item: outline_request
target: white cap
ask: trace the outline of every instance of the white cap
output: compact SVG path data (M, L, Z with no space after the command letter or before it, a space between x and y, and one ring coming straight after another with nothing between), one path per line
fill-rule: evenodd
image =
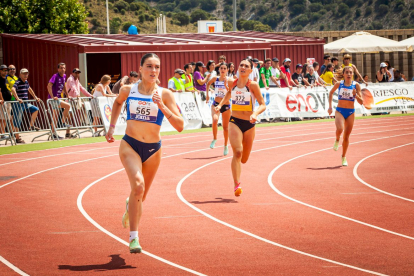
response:
M292 61L288 58L284 58L286 59L282 62L290 62Z
M382 62L380 65L381 69L383 67L388 67L386 63Z

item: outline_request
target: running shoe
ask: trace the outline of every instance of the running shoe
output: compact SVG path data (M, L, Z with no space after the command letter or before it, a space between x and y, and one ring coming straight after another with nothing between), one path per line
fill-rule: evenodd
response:
M126 209L124 215L123 213L122 221L122 225L124 228L128 228L129 226L129 215L128 211L129 197L126 200Z
M240 196L242 192L242 188L240 187L240 183L235 187L234 192L235 196L238 197Z
M130 253L141 253L142 249L142 248L139 243L139 239L138 238L134 238L130 243L129 245Z
M346 157L342 157L342 166L348 166L348 163L347 162Z
M339 141L337 141L335 140L333 148L334 151L337 151L339 146Z
M217 140L213 140L210 145L210 147L212 150L215 146L215 144Z
M224 156L228 155L228 146L224 146Z

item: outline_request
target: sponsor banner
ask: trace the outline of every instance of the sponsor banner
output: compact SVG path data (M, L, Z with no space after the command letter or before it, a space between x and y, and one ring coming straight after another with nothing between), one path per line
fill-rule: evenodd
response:
M202 117L196 104L193 93L185 92L180 93L173 93L175 97L177 105L184 119L184 129L198 129L202 127ZM164 121L162 126L161 131L170 131L175 130L164 117ZM164 123L166 123L166 127L168 125L173 129L167 130L167 127L164 128Z
M208 126L211 126L212 124L211 107L213 104L215 97L214 92L213 94L210 90L209 95L209 102L203 101L202 101L200 93L195 93L197 105L202 118L204 124ZM222 122L221 114L218 123L221 124Z
M101 113L103 124L104 122L105 131L108 131L112 114L112 110L113 104L116 98L112 97L98 97L94 99L98 102L99 109ZM116 123L116 126L114 131L114 135L123 135L125 134L126 126L126 117L127 119L125 104L121 107L121 112Z

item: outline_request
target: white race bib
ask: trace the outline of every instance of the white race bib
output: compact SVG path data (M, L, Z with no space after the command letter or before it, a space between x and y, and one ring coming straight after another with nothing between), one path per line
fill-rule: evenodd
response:
M245 106L249 106L251 101L251 94L249 91L245 91L235 90L233 94L232 92L232 104L235 105Z
M342 88L340 91L340 98L350 100L354 98L353 94L353 90L351 89L346 88Z
M139 98L141 99L131 99L129 103L130 118L133 120L149 122L155 122L157 121L158 109L159 111L157 104L156 104L151 100L153 99L145 99Z

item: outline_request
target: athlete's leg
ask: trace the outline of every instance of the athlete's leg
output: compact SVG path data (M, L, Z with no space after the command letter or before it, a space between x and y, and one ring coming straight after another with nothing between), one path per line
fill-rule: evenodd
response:
M230 109L222 113L222 122L223 130L224 140L224 144L226 147L228 143L229 133L229 126L231 114L231 110Z
M340 141L340 138L342 133L344 129L344 126L345 120L343 116L340 112L336 111L335 113L335 117L336 133L336 141Z
M243 143L242 145L243 138L243 134L239 127L236 125L230 122L229 127L229 138L231 146L233 150L233 156L231 164L232 174L234 182L234 186L236 187L240 181L241 169L241 160L243 153Z
M144 194L143 197L142 201L146 201L145 200L157 171L162 157L161 148L149 158L142 164L142 170L144 178L145 186Z
M213 135L213 139L216 140L217 140L218 124L220 113L221 112L216 112L214 108L215 108L214 105L211 105L212 124Z
M241 163L245 164L247 162L252 149L253 143L255 136L255 127L253 127L245 132L244 131L243 138L243 153L241 161Z
M349 144L349 137L352 131L354 123L355 113L354 113L348 117L345 121L345 125L343 139L342 147L343 149L342 157L345 157Z

